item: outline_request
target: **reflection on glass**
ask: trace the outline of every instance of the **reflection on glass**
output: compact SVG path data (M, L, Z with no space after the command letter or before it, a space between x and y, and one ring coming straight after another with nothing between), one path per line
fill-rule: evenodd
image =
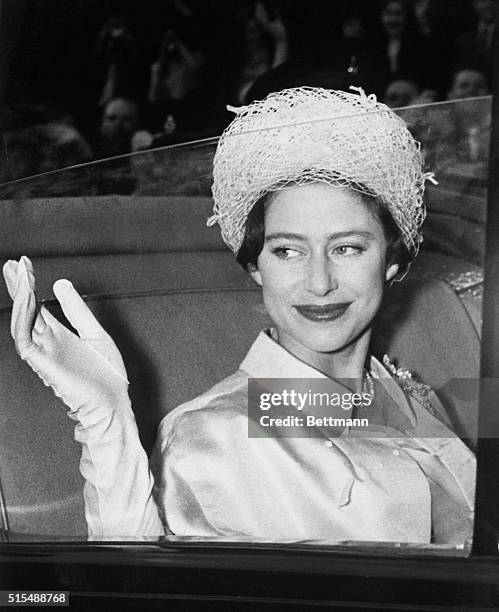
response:
M64 416L61 403L16 356L9 336L11 301L3 287L0 294L2 346L1 391L6 409L1 436L0 481L4 498L3 519L12 532L56 536L85 534L89 524L91 537L180 535L238 540L407 543L443 547L448 553L469 543L474 475L472 451L475 443L481 288L490 112L489 97L401 109L399 113L421 146L425 159L424 172L434 172L439 185L426 185L427 215L420 252L403 281L401 261L384 257L387 241L401 223L388 226L368 208L377 192L366 193L361 178L350 176L341 188L329 168L326 180L267 184L273 195L261 204L266 242L256 262L246 256L247 274L206 221L211 212L212 164L218 141L208 140L143 152L0 185L3 212L2 259L15 259L26 253L35 264L38 297L63 321L58 305L50 301L53 280L69 277L115 342L127 371L114 361L112 369L130 381L129 391L140 439L135 431L126 392L114 408L127 417L106 428L101 404L88 414L75 435L86 447L80 467L87 481L85 521L79 461L80 448L72 439L73 423ZM294 381L279 389L263 386L250 418L259 435L248 432L247 378ZM267 129L230 137L235 150L260 142L273 143L275 123ZM30 275L28 262L10 265L11 290L17 292ZM330 118L307 124L286 126L285 133L321 135ZM311 400L315 393L350 398L346 403L318 407ZM304 155L300 140L281 154L288 161ZM152 485L143 448L152 458L157 506L150 495ZM42 363L31 357L40 376L57 388ZM320 380L336 383L334 390L314 389ZM382 180L391 180L387 161L378 171ZM102 484L91 474L100 458ZM105 367L96 355L94 365L101 374ZM351 403L354 394L372 402ZM260 420L274 418L270 431ZM70 406L74 421L82 408ZM297 401L284 405L293 390ZM179 411L173 409L202 395ZM232 180L246 180L243 171ZM257 335L270 325L274 331Z

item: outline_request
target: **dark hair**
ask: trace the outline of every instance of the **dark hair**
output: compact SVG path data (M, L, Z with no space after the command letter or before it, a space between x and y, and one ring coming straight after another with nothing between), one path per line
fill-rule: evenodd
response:
M265 233L265 226L264 221L266 208L274 192L269 192L260 198L255 204L248 215L242 244L237 253L236 258L239 264L246 270L251 266L256 268L258 258L263 248ZM381 222L388 245L386 260L388 266L396 262L399 266L398 276L405 272L413 258L408 251L402 240L400 232L391 214L385 205L377 198L362 194L363 200L368 203L373 214Z

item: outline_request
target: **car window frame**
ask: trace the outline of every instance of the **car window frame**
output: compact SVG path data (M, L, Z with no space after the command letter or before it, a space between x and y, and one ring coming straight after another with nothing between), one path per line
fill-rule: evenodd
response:
M499 425L496 390L499 379L499 304L499 240L499 176L497 172L499 165L499 76L496 69L493 73L492 100L492 117L488 174L487 215L484 266L484 287L482 313L483 317L481 342L479 406L478 418L477 471L474 530L471 556L498 556L499 526L499 438ZM499 5L495 3L495 14L496 32L493 49L493 65L499 68L499 37L497 31L499 20Z

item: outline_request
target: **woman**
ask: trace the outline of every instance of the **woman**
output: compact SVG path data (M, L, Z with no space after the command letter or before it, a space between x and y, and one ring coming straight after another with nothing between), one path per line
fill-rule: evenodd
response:
M386 285L403 275L419 248L425 176L418 146L402 121L372 96L310 88L280 91L237 111L238 115L220 139L214 163L214 214L208 224L220 223L223 238L259 286L274 327L260 334L237 372L194 400L172 411L161 423L152 464L156 477L155 486L138 435L128 396L126 372L118 350L67 280L56 281L54 292L79 337L62 327L44 308L35 316L34 275L28 259L6 264L4 273L13 302L12 332L19 353L70 408L69 416L77 421L75 438L81 443L87 520L91 536L142 536L164 534L289 539L365 540L462 543L471 535L474 480L474 456L451 431L432 392L386 363L385 367L369 353L370 331ZM303 435L292 432L271 436L248 409L248 379L288 379L308 385L327 381L340 391L367 394L373 402L350 410L349 414L369 417L369 429L316 424ZM353 379L350 390L340 380Z
M238 104L244 104L247 99L247 95L253 85L258 78L272 69L284 63L288 57L288 36L287 29L278 11L274 10L260 2L251 1L237 9L234 24L229 29L231 38L227 42L227 48L232 49L230 54L224 53L222 79L222 90L228 98Z
M406 3L401 0L385 0L382 4L380 15L381 36L377 46L383 50L383 57L386 77L385 88L394 80L406 79L414 80L419 86L430 87L421 55L422 44L419 36L413 25Z
M197 128L206 128L207 122L207 79L203 77L203 69L206 73L206 59L202 51L192 48L179 36L175 30L170 29L165 32L160 47L158 59L151 66L148 98L150 105L149 109L153 115L152 120L155 129L163 129L164 133L171 134L176 130L183 131L191 131Z

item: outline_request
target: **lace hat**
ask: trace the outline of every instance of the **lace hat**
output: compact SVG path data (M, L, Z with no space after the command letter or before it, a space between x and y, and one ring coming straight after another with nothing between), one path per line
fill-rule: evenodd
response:
M208 226L219 222L223 240L236 254L243 241L247 217L254 204L266 193L315 182L350 188L379 199L384 203L398 226L403 242L412 256L416 255L422 240L420 229L426 213L422 198L426 179L434 181L432 173L424 173L420 144L415 141L403 120L384 104L378 103L374 95L366 96L362 89L355 87L356 93L307 87L300 87L269 94L265 99L240 108L227 107L237 114L220 138L214 160L212 193L214 201L213 216L208 219Z

